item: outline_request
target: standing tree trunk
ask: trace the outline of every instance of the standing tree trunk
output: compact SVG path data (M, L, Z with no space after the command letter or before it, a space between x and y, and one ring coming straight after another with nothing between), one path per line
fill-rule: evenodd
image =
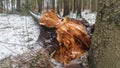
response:
M81 11L83 11L83 6L84 0L81 0Z
M72 11L72 0L69 0L69 10Z
M0 0L0 12L3 12L3 5L2 0Z
M78 0L77 11L77 17L80 18L81 18L81 4L82 0Z
M77 2L78 4L77 0L74 0L73 3L74 8L73 13L75 13L77 9Z
M55 0L52 0L52 9L56 10L55 9Z
M14 5L14 0L11 0L12 9L12 13L15 8Z
M95 12L96 10L96 0L92 0L91 5L92 8L91 9L92 12Z
M69 0L64 0L64 12L63 16L69 15Z
M21 4L20 6L21 1L19 0L17 0L17 11L20 11Z
M44 0L37 0L38 4L38 12L41 13L42 11L42 1Z
M92 9L91 5L92 7L92 0L90 0L89 4L89 8L90 12Z
M120 0L99 0L98 3L98 8L97 21L95 25L95 29L94 34L92 39L92 43L89 53L89 68L120 68L120 6L119 8L120 4Z
M60 0L57 0L57 12L60 16L60 11L59 10L60 6L59 3L60 5Z

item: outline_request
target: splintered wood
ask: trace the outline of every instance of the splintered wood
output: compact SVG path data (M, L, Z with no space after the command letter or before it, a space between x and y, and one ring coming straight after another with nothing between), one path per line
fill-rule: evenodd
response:
M66 64L73 60L78 58L82 56L88 49L89 51L90 43L90 36L89 36L85 27L79 20L72 19L64 17L65 18L58 18L55 12L56 11L50 10L46 10L48 11L45 11L41 17L40 22L40 24L45 26L47 27L54 28L52 27L56 28L57 38L56 38L59 43L58 48L56 48L56 49L51 55L51 57L58 61L59 62Z

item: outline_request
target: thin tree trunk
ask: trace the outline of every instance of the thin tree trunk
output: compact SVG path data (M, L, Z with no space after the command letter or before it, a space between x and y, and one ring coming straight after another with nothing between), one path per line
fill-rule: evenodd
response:
M81 18L81 6L82 0L78 0L77 11L77 17L80 18Z
M64 12L63 16L69 15L69 0L64 0Z
M0 0L0 6L1 4L0 8L0 12L3 12L3 5L2 0Z
M42 9L42 1L44 0L37 0L38 4L38 12L41 13Z
M91 9L92 12L96 11L95 10L95 5L96 7L95 1L97 0L92 0L91 5L92 8Z
M97 8L98 0L95 0L95 10L93 11L97 11Z
M9 7L8 4L8 0L6 0L6 4L7 8L6 8L8 14L9 9L8 8Z
M55 9L55 0L52 0L52 9Z
M120 68L120 36L119 38L120 34L120 6L119 8L120 4L120 0L99 0L98 3L98 9L97 20L95 25L95 29L94 33L91 47L89 53L90 57L89 55L89 68Z
M90 5L89 6L90 12L92 10L92 6L91 8L92 4L92 0L90 0Z
M83 9L84 5L83 7L84 0L82 0L81 7L82 12L83 10Z
M14 2L15 1L11 0L12 10L13 12L14 8Z
M59 10L60 6L59 3L60 5L60 0L57 0L57 12L60 16L60 11Z
M76 9L76 0L73 0L73 7L74 5L73 13L75 13Z
M21 3L20 5L21 1L19 0L17 0L17 11L20 11Z
M69 9L71 12L72 10L72 0L69 0L69 6L70 4Z

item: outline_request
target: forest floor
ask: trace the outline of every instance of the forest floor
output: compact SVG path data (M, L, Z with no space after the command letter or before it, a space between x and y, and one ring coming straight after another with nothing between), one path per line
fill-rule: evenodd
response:
M0 59L7 57L10 55L22 54L23 53L26 51L28 51L28 47L33 44L35 43L38 38L39 32L39 28L37 24L36 24L32 18L33 17L27 16L23 16L12 14L13 15L0 14Z
M28 16L24 16L13 14L0 14L0 60L4 59L5 58L10 56L14 56L18 54L22 54L27 52L31 50L28 48L33 47L33 48L36 47L31 45L35 44L38 38L40 31L39 33L39 28L37 24L36 24L32 18L33 17ZM91 25L95 23L96 15L96 13L91 13L87 10L83 11L85 12L82 12L83 19L84 17ZM71 18L75 18L75 15L73 14L70 15Z

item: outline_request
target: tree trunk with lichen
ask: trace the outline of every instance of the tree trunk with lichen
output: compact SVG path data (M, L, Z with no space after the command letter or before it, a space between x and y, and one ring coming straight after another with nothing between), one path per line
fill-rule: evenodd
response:
M98 7L97 22L96 20L94 35L93 35L91 47L89 53L89 68L120 68L120 6L119 8L120 4L120 0L99 0L98 3Z

